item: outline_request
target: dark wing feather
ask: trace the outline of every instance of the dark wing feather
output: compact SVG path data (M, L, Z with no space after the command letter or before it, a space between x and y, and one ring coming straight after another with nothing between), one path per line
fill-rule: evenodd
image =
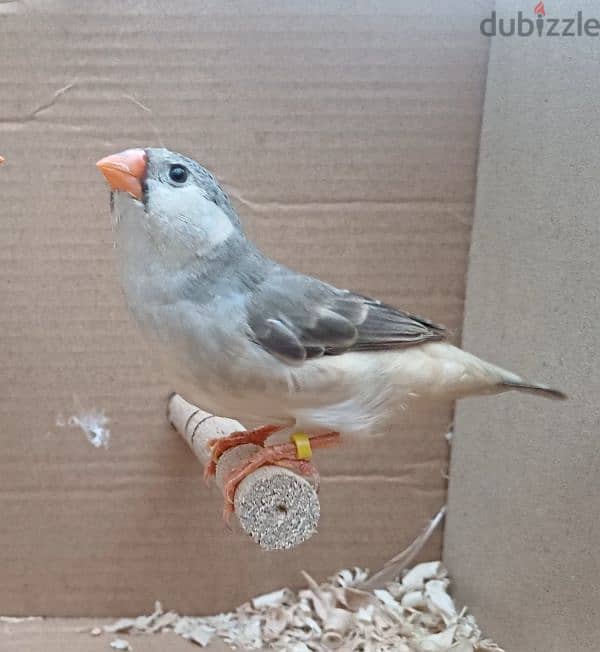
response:
M419 344L426 341L443 339L446 335L444 328L429 321L367 297L338 289L312 278L300 275L278 266L256 289L248 306L248 319L252 338L265 349L274 355L290 363L300 364L306 359L326 355L339 355L349 351L363 351L384 350Z

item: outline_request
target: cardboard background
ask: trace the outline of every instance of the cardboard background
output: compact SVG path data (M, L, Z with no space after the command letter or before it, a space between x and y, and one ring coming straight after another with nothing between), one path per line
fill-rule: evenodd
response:
M599 626L600 523L597 516L600 492L599 403L600 374L598 368L600 301L598 292L600 235L599 204L600 141L598 99L600 91L598 38L494 38L491 49L478 175L477 203L470 262L463 345L471 351L563 388L571 397L567 403L554 403L516 395L458 403L452 456L449 513L444 542L445 560L455 581L458 601L470 605L482 629L510 652L597 651ZM551 16L570 16L580 8L586 17L597 16L597 2L553 5ZM498 15L513 16L523 8L516 2L498 2Z
M195 644L172 633L163 633L155 635L124 635L104 634L100 636L91 636L89 632L93 629L114 622L87 618L67 618L63 619L48 619L10 624L6 623L0 624L0 641L2 645L2 652L111 652L110 642L118 638L126 639L136 652L191 652L195 649L201 649L205 652L231 652L232 648L220 639L212 641L207 647L199 648ZM238 648L237 652L245 652L244 649Z
M93 163L100 157L130 146L164 143L193 156L212 168L230 191L251 232L268 252L296 267L441 321L460 334L487 50L477 26L491 3L384 2L312 3L222 2L107 1L102 3L36 2L0 4L0 149L9 162L0 173L0 301L2 452L0 463L0 614L133 615L151 608L154 598L179 611L206 613L231 608L253 594L298 581L303 567L319 578L351 564L375 568L408 544L443 502L447 449L443 437L451 420L451 404L415 417L412 426L388 441L323 455L322 517L319 535L293 553L261 553L251 542L223 530L218 493L203 486L200 466L166 425L164 413L168 388L125 311L113 264L107 190ZM79 431L56 427L57 416L77 414L77 405L104 409L111 420L112 438L109 450L94 450ZM438 536L423 555L436 558L441 550Z

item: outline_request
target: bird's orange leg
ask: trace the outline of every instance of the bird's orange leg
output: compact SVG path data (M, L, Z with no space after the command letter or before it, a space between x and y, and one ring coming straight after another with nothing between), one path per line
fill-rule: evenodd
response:
M265 465L275 465L288 468L304 476L309 476L314 479L318 489L319 477L317 469L311 462L305 459L298 459L298 449L295 443L287 443L270 446L264 446L262 450L258 451L252 455L243 463L231 470L223 485L224 503L224 509L223 513L225 522L229 524L230 517L234 510L234 499L237 488L242 480L254 471ZM339 432L330 432L309 438L312 448L322 448L334 446L339 443L340 437Z
M226 437L218 438L209 440L208 443L211 453L211 461L205 466L204 473L204 477L207 481L216 474L216 464L221 455L226 451L235 447L246 444L253 444L263 446L266 440L270 436L285 426L267 425L253 430L233 432Z

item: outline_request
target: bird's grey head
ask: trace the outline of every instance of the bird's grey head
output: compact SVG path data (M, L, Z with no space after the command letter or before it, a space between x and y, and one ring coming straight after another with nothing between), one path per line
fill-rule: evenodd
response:
M161 148L131 149L102 159L97 165L108 181L112 191L113 218L120 228L124 227L123 221L134 222L127 227L143 229L156 245L160 254L183 248L198 255L208 254L216 247L241 234L242 229L238 217L227 196L211 173L195 161L183 155Z

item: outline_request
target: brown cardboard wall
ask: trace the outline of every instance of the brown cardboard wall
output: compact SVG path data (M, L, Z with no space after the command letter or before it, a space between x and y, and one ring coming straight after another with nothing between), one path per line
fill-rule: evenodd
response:
M598 101L600 90L598 38L537 38L495 38L491 47L478 178L477 204L470 263L463 344L474 352L563 388L571 397L567 403L550 403L531 397L510 395L487 401L466 401L458 406L452 457L448 521L445 536L444 555L455 582L459 601L469 604L484 631L511 652L597 651L599 627L600 524L598 514L600 490L599 403L600 304L598 290L600 263L599 199L600 139ZM587 18L597 15L597 3L585 2L551 11L548 16L570 16L580 9ZM521 5L506 1L498 3L498 16L515 16Z
M450 404L414 418L414 426L391 439L323 456L322 521L319 534L294 553L261 553L251 542L222 528L218 492L204 488L199 465L165 423L165 399L171 390L126 314L113 263L107 190L93 164L99 157L131 146L163 143L198 158L224 181L252 234L269 253L291 265L446 323L460 335L487 47L477 28L488 3L362 2L164 2L110 0L93 3L0 3L0 150L9 162L0 172L1 296L0 346L2 350L0 490L0 613L77 615L132 614L148 609L157 597L173 608L198 614L230 608L251 595L295 581L304 567L320 578L346 565L362 564L374 568L404 547L444 501L445 433L451 418ZM108 450L92 448L79 430L57 426L57 419L91 406L107 411L112 435ZM435 538L424 555L439 556L440 538Z

